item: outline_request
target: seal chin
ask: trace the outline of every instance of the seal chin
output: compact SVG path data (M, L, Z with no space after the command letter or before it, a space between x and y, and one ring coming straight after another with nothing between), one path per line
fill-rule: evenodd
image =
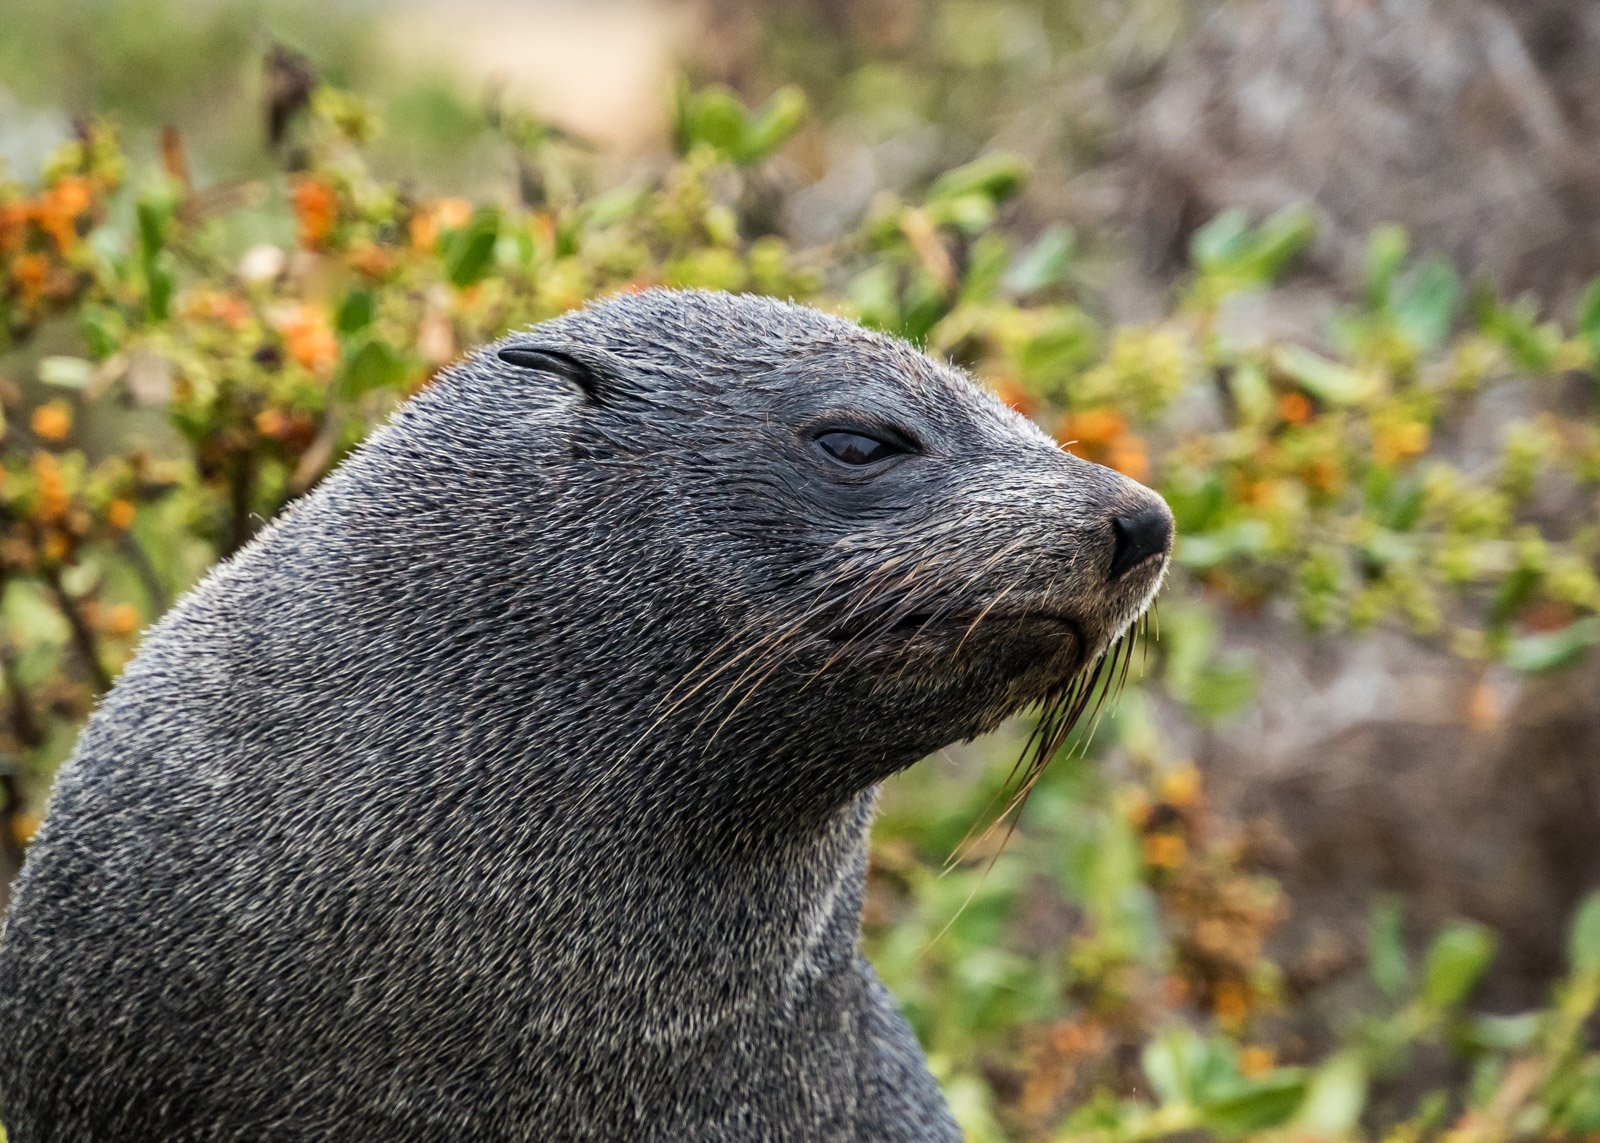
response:
M892 679L919 687L937 679L985 679L1000 685L1020 706L1066 682L1088 665L1097 645L1094 633L1079 616L1061 610L1028 607L992 608L951 614L907 616L875 644L867 658Z
M1081 619L1064 611L1048 609L1020 609L1000 615L997 624L1003 637L1013 639L1020 638L1030 640L1046 650L1039 664L1063 679L1075 674L1088 662L1094 643Z

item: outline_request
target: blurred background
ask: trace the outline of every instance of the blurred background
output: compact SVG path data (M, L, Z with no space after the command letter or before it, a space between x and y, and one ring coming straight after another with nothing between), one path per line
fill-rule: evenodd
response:
M0 904L83 718L172 598L315 482L389 410L467 346L618 289L664 284L769 292L837 310L960 362L1075 451L1154 485L1172 504L1180 527L1174 572L1124 688L1017 805L1008 781L1027 723L931 759L890 783L874 846L867 949L907 1011L973 1139L1600 1139L1600 578L1600 288L1600 8L1583 0L700 0L401 1L7 0L0 61Z

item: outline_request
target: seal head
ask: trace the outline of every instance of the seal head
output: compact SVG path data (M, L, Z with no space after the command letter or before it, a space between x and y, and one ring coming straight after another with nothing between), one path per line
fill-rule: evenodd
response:
M854 703L873 699L901 745L847 782L872 781L940 746L984 732L1029 703L1051 694L1104 654L1146 607L1162 580L1172 535L1172 516L1159 496L1114 471L1080 460L962 375L903 344L808 310L754 298L650 293L583 311L501 344L497 358L540 380L569 383L581 408L573 453L620 478L638 511L653 503L666 526L652 533L676 549L663 560L698 580L721 635L703 664L684 677L703 705L735 707L796 684Z

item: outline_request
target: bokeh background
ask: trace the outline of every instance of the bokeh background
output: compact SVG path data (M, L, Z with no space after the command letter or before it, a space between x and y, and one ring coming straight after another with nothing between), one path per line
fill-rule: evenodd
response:
M847 313L960 362L1077 452L1153 484L1173 505L1180 533L1169 586L1121 693L1019 801L1007 781L1028 725L941 753L889 784L875 846L866 937L972 1139L1600 1139L1600 619L1600 288L1600 9L1584 0L700 0L403 0L7 0L0 51L0 903L83 718L172 598L315 482L379 420L465 347L616 290L667 283L776 293Z

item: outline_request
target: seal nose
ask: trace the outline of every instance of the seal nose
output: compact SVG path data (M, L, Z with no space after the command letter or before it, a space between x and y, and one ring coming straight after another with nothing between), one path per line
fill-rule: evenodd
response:
M1165 552L1171 539L1172 527L1170 514L1161 507L1150 506L1129 515L1116 517L1112 521L1112 528L1115 538L1115 547L1107 578L1113 581L1151 556Z

